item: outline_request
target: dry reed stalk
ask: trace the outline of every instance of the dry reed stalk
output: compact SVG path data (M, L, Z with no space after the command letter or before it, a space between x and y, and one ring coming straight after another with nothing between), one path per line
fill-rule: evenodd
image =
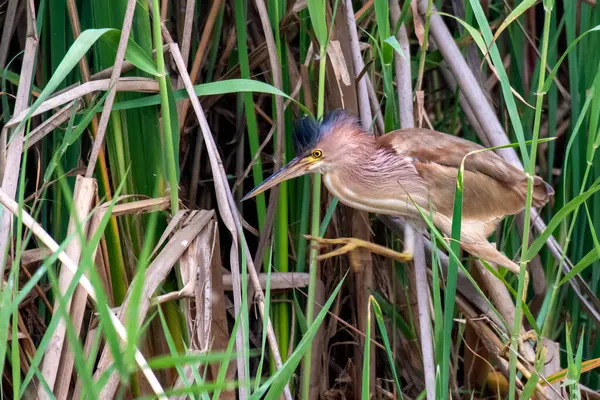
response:
M86 338L83 349L84 350L85 358L89 359L90 354L98 333L98 328L88 329L87 333ZM82 394L83 390L83 381L78 375L73 393L73 399L79 399L83 398Z
M104 138L111 113L116 91L115 87L120 77L130 33L136 4L136 0L128 0L123 23L121 29L121 34L115 58L113 70L111 75L109 89L104 105L96 135L88 163L86 177L92 177L95 169L97 159L102 149Z
M0 136L0 174L2 174L2 182L0 186L10 199L15 199L20 173L22 151L24 144L24 127L12 133L10 143L8 143L8 127L5 125ZM38 43L39 39L35 32L35 10L29 8L31 3L27 1L27 35L19 84L13 114L27 108L34 70ZM0 209L0 276L4 276L6 266L5 255L9 254L12 228L12 215L6 210Z
M270 289L273 291L295 289L300 289L308 286L309 282L309 273L287 272L279 272L281 273L271 272ZM232 275L227 274L222 276L222 279L224 290L229 291L233 290ZM262 291L266 288L268 274L264 273L260 273L258 276Z
M112 66L105 69L95 73L90 76L91 80L108 79L111 77L114 67ZM121 75L122 75L135 69L135 65L128 61L124 61L122 65L121 71ZM66 88L71 88L79 85L79 83L76 83ZM154 56L156 51L154 49L151 54Z
M74 355L71 349L63 353L63 348L66 337L66 321L61 320L55 330L45 353L41 368L41 372L49 388L56 394L61 393L62 398L66 398L70 381L74 360ZM77 176L74 191L74 208L68 224L67 236L80 232L82 236L78 235L67 244L65 252L75 264L79 263L83 246L86 239L87 228L89 223L88 215L97 191L96 179ZM75 275L65 265L61 265L60 273L58 279L58 291L61 298L67 301L66 309L73 318L73 323L76 333L79 334L86 304L87 292L82 287L77 287L71 299L64 299L65 294ZM41 384L38 389L38 396L45 399L47 395L46 390ZM59 305L59 298L56 298L54 306L55 310Z
M544 363L543 372L545 376L550 376L560 371L561 370L560 359L560 343L551 340L543 337L543 345L547 352L546 363ZM550 391L548 398L552 400L561 400L569 397L564 388L562 387L560 382L557 382L551 385L554 390Z
M213 81L220 81L223 71L226 67L230 58L232 51L237 48L237 36L236 32L235 27L231 27L229 31L229 35L224 48L220 56L219 61L218 60L215 67L215 71L213 75Z
M367 83L367 91L369 100L371 105L372 111L375 115L375 124L376 128L380 135L385 135L384 119L381 110L381 106L379 102L374 88L370 78L367 74L364 74L361 80L365 80Z
M481 262L476 261L475 266L477 269L479 280L483 287L487 291L491 301L502 316L506 325L504 327L506 334L509 335L514 319L515 311L515 307L509 292L505 285L489 271L485 268ZM523 345L524 356L529 360L535 359L535 352L531 344L525 342ZM525 335L525 331L524 327L521 327L521 334ZM490 267L496 268L495 264Z
M30 229L35 236L54 253L58 253L58 258L68 270L75 274L78 268L77 264L63 251L59 247L52 237L36 222L30 214L23 210L19 210L19 205L13 200L9 196L1 187L0 190L0 202L12 215L16 215L20 212L22 216L22 221L23 225ZM160 383L149 366L141 352L135 347L135 360L147 379L156 395L161 399L167 399ZM123 326L110 309L108 311L113 325L117 333L123 342L127 342L127 332ZM79 285L85 288L91 298L96 302L96 297L94 289L88 278L84 275L80 279Z
M212 37L214 25L219 11L224 0L213 0L199 43L190 72L190 77L193 84L196 84L200 72L211 37ZM189 99L185 99L177 108L179 117L179 125L181 130L183 130L187 113L189 109L190 101ZM183 82L180 77L177 87L183 87ZM184 62L187 71L187 58L184 58Z
M471 127L483 141L484 146L491 147L491 146L478 120L461 90L458 92L459 100L459 104L468 122ZM447 85L450 91L455 92L457 88L457 84L453 74L448 68L446 63L442 61L439 70ZM434 39L431 42L431 47L437 49ZM451 132L453 135L455 132Z
M151 198L115 205L112 210L112 216L135 215L143 213L169 210L168 209L170 205L168 197L162 197L158 198ZM123 198L122 195L119 199Z
M16 21L17 7L18 3L19 5L19 0L9 0L4 19L4 24L2 33L2 37L0 43L0 69L3 69L5 67L7 58L14 29L14 25Z
M32 276L27 267L33 265L31 264L36 264L45 259L51 254L47 249L43 248L34 248L22 252L20 260L20 268L23 274L26 276L27 280L31 280ZM42 289L39 284L36 283L34 286L36 293L41 300L48 309L49 314L53 314L54 310L47 297L45 292ZM9 257L6 263L11 263L14 261Z
M187 66L189 58L190 47L192 32L194 17L194 13L196 2L195 0L186 0L185 14L184 21L184 25L180 42L182 45L181 51L184 62Z
M24 250L21 254L20 261L21 267L26 267L40 262L47 258L51 253L48 249L42 247L40 248L35 248ZM12 263L14 260L9 256L6 263Z

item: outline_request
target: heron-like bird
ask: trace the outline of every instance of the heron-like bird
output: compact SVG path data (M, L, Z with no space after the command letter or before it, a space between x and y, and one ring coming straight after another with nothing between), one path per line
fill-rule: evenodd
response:
M432 130L414 128L397 130L378 137L371 136L363 130L357 118L341 109L327 114L320 123L311 118L303 118L297 122L294 134L294 148L297 156L285 166L246 195L244 199L251 198L284 181L309 173L320 172L329 191L347 206L360 210L379 214L400 216L419 231L426 231L427 226L419 209L430 216L434 225L447 237L451 237L453 208L458 171L464 158L463 193L463 205L461 231L461 247L470 254L492 263L498 264L517 274L520 270L519 266L495 248L487 239L505 216L517 214L524 209L526 202L528 175L505 161L492 151L467 140ZM323 244L344 244L343 248L321 256L320 259L344 253L359 246L401 260L412 259L411 246L405 244L405 253L398 253L369 242L353 238L331 239L312 238ZM542 207L555 192L542 178L534 176L532 202L534 207Z

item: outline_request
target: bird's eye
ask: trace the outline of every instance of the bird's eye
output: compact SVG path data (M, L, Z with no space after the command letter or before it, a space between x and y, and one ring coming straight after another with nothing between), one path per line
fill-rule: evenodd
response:
M316 159L317 159L321 158L323 154L321 150L320 149L316 149L312 151L312 157Z

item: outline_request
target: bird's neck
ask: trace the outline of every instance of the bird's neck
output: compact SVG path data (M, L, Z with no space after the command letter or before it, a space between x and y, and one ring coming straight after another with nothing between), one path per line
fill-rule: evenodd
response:
M373 190L380 192L388 191L392 192L397 190L398 184L408 185L412 192L418 189L412 187L421 183L412 163L405 157L401 156L392 148L378 144L375 137L363 134L359 141L352 141L353 148L342 149L344 153L352 156L344 157L344 161L339 163L332 172L340 181L354 189Z
M357 132L352 140L343 144L340 152L344 154L343 161L338 164L342 169L349 170L360 170L370 165L377 160L377 155L379 151L379 147L374 136L366 134L362 132Z
M352 154L352 157L345 157L345 162L341 164L341 168L347 173L356 173L356 171L361 171L361 175L368 179L372 179L373 182L377 182L387 178L395 178L386 173L398 170L402 170L406 161L402 158L398 156L394 150L389 148L380 146L377 142L375 137L370 135L362 134L359 139L353 142L353 148L349 148L345 150L346 154Z

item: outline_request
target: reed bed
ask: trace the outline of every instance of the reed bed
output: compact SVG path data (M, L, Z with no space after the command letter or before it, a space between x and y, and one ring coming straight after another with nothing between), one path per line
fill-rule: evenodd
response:
M164 0L160 1L0 0L1 139L0 148L0 365L1 398L346 399L472 399L477 398L600 399L600 299L600 162L595 158L600 142L600 13L595 0L366 0L228 1ZM351 210L322 188L321 176L301 176L243 203L242 196L293 158L293 121L308 114L317 118L338 107L355 114L373 135L416 126L446 132L481 144L531 175L540 175L556 189L554 199L542 209L532 209L530 193L524 213L505 220L490 240L522 267L520 276L461 254L462 174L457 175L452 238L443 237L424 212L429 231L424 236L409 229L402 220ZM355 237L398 250L410 234L417 236L414 261L403 263L361 250L354 254L361 268L352 268L349 256L316 261L321 249L308 237ZM526 268L532 280L524 300Z

